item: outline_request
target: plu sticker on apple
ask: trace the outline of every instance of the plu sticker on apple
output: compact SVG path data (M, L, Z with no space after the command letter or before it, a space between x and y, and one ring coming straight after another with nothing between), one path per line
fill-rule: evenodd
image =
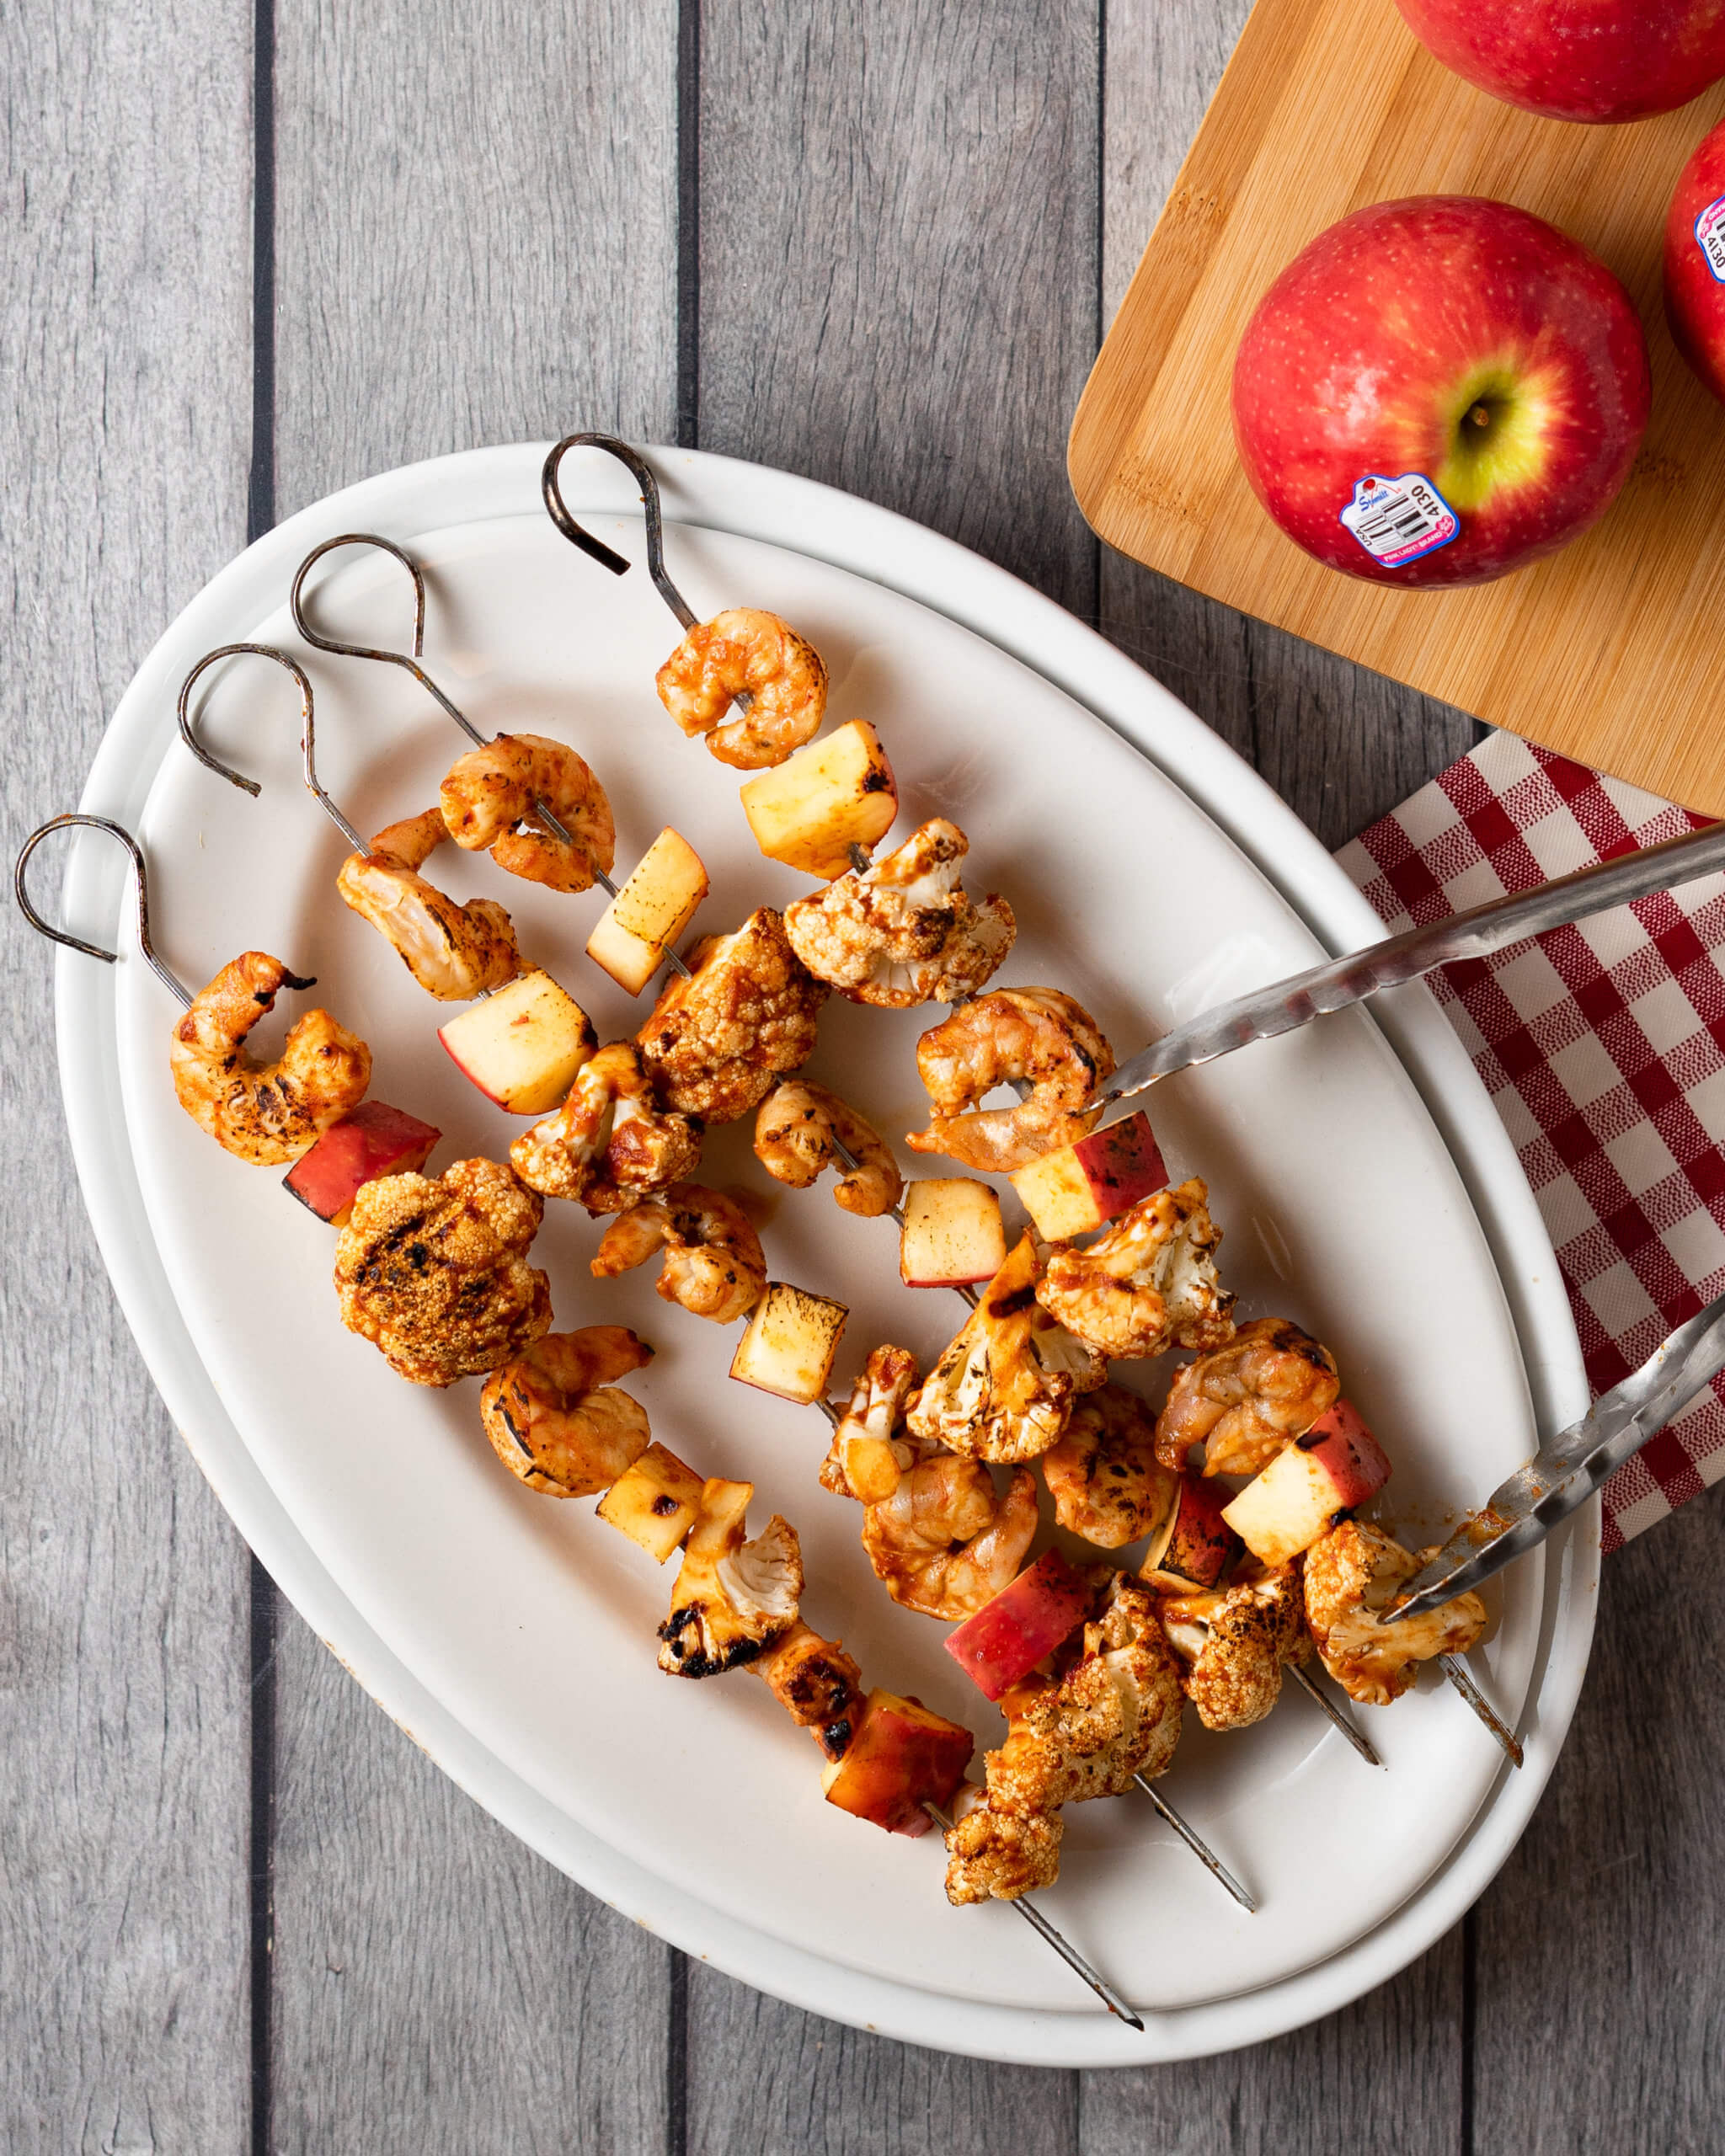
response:
M1694 227L1695 237L1712 275L1716 281L1725 282L1725 195L1711 202L1698 216Z
M1423 557L1454 540L1459 532L1459 520L1429 478L1415 471L1395 477L1370 473L1356 481L1351 502L1338 513L1339 520L1373 558L1386 566L1399 566Z

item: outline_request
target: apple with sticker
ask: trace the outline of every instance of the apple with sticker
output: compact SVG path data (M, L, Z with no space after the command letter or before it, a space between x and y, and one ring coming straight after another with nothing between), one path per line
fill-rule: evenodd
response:
M1645 341L1632 302L1611 270L1558 228L1513 205L1477 197L1427 196L1371 205L1329 227L1290 263L1258 302L1237 349L1231 393L1236 447L1249 484L1276 525L1309 554L1343 573L1381 584L1425 589L1488 581L1551 553L1584 533L1608 509L1631 469L1648 422L1651 385Z
M1717 0L1395 0L1411 31L1443 64L1472 84L1505 102L1546 117L1584 123L1625 123L1677 109L1725 74L1725 11Z
M1667 318L1677 348L1701 382L1720 400L1725 403L1725 122L1705 136L1679 175L1668 212L1664 239L1664 288Z

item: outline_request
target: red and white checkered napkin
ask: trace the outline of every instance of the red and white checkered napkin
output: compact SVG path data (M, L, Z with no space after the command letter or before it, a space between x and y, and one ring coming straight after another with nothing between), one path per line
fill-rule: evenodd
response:
M1725 1289L1725 877L1714 876L1429 977L1503 1118L1532 1187L1559 1260L1595 1396L1648 1358L1666 1333ZM1428 922L1584 866L1679 835L1706 819L1499 732L1346 846L1338 857L1392 930ZM1725 1476L1725 1373L1713 1386L1605 1485L1605 1549L1609 1552Z

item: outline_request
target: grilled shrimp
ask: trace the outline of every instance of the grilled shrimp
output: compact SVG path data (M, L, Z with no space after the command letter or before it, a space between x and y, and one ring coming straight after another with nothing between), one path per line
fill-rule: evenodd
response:
M735 1203L718 1193L686 1182L673 1185L660 1196L636 1202L611 1223L590 1266L595 1277L612 1277L646 1262L661 1246L666 1253L656 1290L661 1297L716 1323L727 1324L746 1315L763 1294L767 1280L764 1254L755 1229Z
M487 850L505 871L562 892L579 893L590 888L597 873L609 873L616 855L612 813L603 787L585 760L571 747L545 736L503 734L457 759L440 789L441 814L450 836L465 850ZM534 810L542 802L570 835L567 844L553 836Z
M927 1460L905 1473L890 1497L864 1508L861 1539L873 1568L900 1604L939 1619L959 1620L974 1614L1015 1577L1038 1526L1036 1479L1027 1468L1014 1472L1004 1501L997 1497L989 1470L977 1461L948 1455Z
M908 1135L907 1143L919 1152L941 1153L980 1170L1006 1172L1076 1139L1093 1126L1100 1110L1081 1113L1085 1103L1116 1068L1112 1049L1091 1015L1072 998L1050 988L989 990L922 1035L916 1049L918 1069L933 1112L929 1130ZM1018 1080L1031 1081L1030 1095L1012 1109L979 1110L977 1104L998 1085Z
M776 1179L798 1189L809 1187L836 1158L836 1145L844 1146L859 1165L843 1168L832 1193L840 1207L860 1217L873 1218L889 1213L902 1194L903 1178L891 1151L871 1125L841 1097L813 1081L794 1079L779 1084L761 1105L755 1125L754 1149L761 1163Z
M499 1456L530 1488L563 1498L594 1495L605 1490L633 1464L651 1440L646 1410L612 1382L651 1362L654 1350L626 1327L598 1325L567 1334L546 1334L490 1375L481 1392L479 1406L485 1431Z
M439 1001L467 1001L513 979L521 965L510 917L499 904L484 897L461 905L416 873L448 833L441 810L435 808L377 833L369 854L349 856L338 875L338 891L345 903L377 929L394 947L421 987Z
M319 1008L303 1014L289 1031L279 1060L266 1065L255 1063L243 1050L246 1036L270 1011L280 989L304 990L314 984L291 974L277 958L254 950L229 963L196 996L173 1029L169 1061L177 1098L193 1120L235 1156L259 1166L293 1162L331 1125L361 1102L369 1084L371 1065L369 1048Z
M852 868L820 893L788 906L783 922L793 947L810 971L854 1001L897 1010L932 1001L959 1002L978 993L1012 946L1017 929L1011 906L996 894L975 904L958 881L969 842L959 828L943 818L921 824L901 845L861 873Z
M1214 1349L1178 1370L1156 1430L1156 1456L1167 1466L1183 1470L1192 1444L1206 1442L1204 1473L1254 1476L1291 1439L1304 1436L1335 1401L1340 1390L1336 1366L1327 1349L1290 1321L1265 1318L1244 1326L1229 1343Z
M825 710L828 675L819 652L780 618L761 610L734 608L690 630L655 676L660 699L686 735L705 735L711 755L733 768L757 769L778 765L818 731ZM740 694L750 697L750 708L727 720L724 714Z
M1172 1476L1157 1461L1153 1449L1155 1419L1146 1402L1124 1387L1108 1385L1078 1400L1060 1438L1040 1459L1060 1526L1104 1549L1120 1548L1140 1539L1166 1516L1178 1486Z
M1067 1330L1096 1352L1112 1358L1136 1358L1156 1356L1172 1346L1208 1350L1232 1338L1234 1294L1220 1287L1214 1259L1222 1234L1208 1214L1206 1183L1194 1177L1139 1202L1085 1249L1056 1247L1035 1290L1039 1302Z
M615 1213L687 1177L699 1162L702 1128L698 1119L660 1106L635 1043L623 1040L604 1046L581 1068L563 1106L512 1141L510 1158L521 1180L542 1195L578 1200L595 1216Z

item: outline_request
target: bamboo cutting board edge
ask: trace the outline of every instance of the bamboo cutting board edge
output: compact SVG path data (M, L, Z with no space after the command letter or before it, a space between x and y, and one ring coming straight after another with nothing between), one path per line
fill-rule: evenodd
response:
M1725 111L1725 84L1678 114L1625 128L1583 128L1534 119L1471 89L1425 55L1387 0L1258 0L1180 171L1077 407L1069 439L1068 472L1081 511L1105 542L1160 573L1551 748L1709 813L1725 814L1725 732L1712 719L1725 701L1725 651L1708 630L1725 606L1725 575L1714 537L1725 519L1725 417L1679 360L1662 319L1658 252L1669 188L1692 146ZM1275 528L1247 488L1233 447L1226 388L1240 330L1265 285L1311 236L1363 202L1419 192L1493 193L1549 217L1599 253L1626 283L1647 326L1654 378L1653 421L1630 481L1599 526L1557 556L1493 584L1445 592L1399 591L1345 577L1309 559Z

